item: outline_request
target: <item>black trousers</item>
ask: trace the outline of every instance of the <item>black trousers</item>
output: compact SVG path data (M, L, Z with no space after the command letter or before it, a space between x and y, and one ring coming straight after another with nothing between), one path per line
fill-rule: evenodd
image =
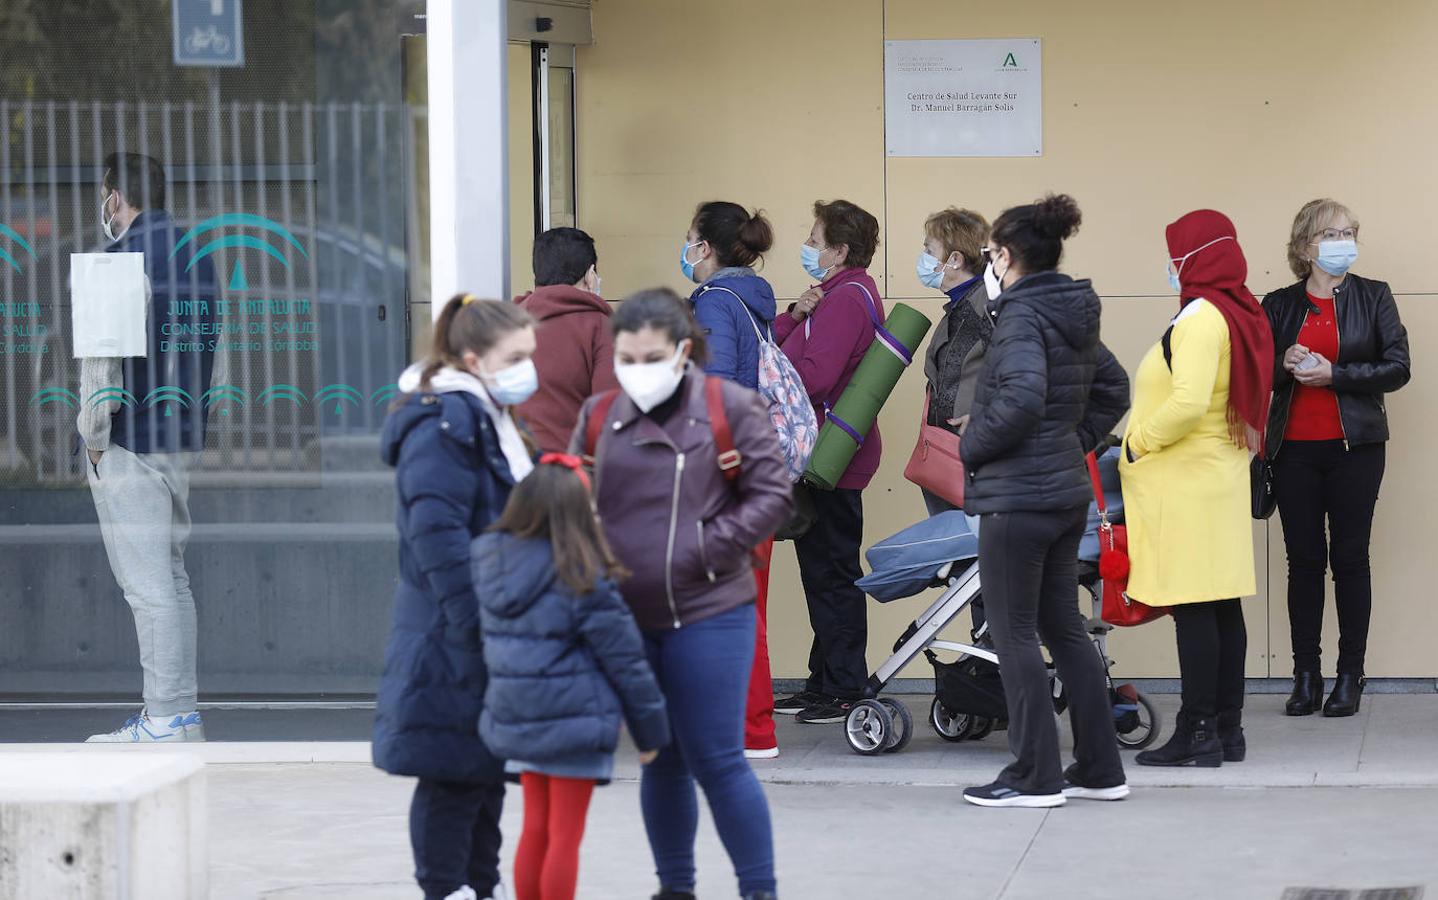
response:
M1244 677L1247 636L1241 603L1236 599L1171 606L1175 626L1180 667L1183 713L1192 718L1211 718L1225 714L1240 713L1243 707L1245 686Z
M480 784L419 779L410 810L410 832L418 884L425 893L425 900L442 900L466 884L474 889L480 898L490 898L500 881L499 863L501 842L500 823L505 791L504 783Z
M1321 663L1321 636L1325 598L1324 576L1331 566L1340 634L1337 672L1363 675L1372 602L1369 548L1373 516L1385 468L1385 444L1368 444L1345 450L1341 441L1291 441L1283 444L1274 462L1274 482L1288 559L1288 604L1295 671L1319 671Z
M979 538L979 565L987 613L1000 663L1009 718L1009 747L1017 759L999 775L998 782L1020 792L1050 794L1063 790L1064 779L1048 674L1039 641L1043 639L1067 691L1079 778L1086 784L1100 788L1125 783L1115 731L1113 713L1102 663L1087 634L1077 603L1077 552L1087 519L1086 507L1041 513L1027 512L983 515Z
M814 637L809 658L807 690L847 700L860 699L868 676L866 657L867 633L866 594L853 583L863 575L859 559L863 532L862 491L841 489L826 491L811 489L816 515L815 525L794 543Z

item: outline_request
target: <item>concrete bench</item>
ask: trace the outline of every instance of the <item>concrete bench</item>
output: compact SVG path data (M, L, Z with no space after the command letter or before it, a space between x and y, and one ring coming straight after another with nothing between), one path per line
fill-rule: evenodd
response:
M93 752L0 754L0 900L196 900L207 896L207 815L203 763L193 755L150 748Z

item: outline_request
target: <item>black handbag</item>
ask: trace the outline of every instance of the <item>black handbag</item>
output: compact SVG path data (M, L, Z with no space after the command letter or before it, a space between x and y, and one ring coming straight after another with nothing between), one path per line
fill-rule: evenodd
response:
M801 537L811 529L816 521L817 515L811 492L812 488L801 481L793 485L794 512L789 521L779 529L775 536L775 541L793 541Z
M1257 455L1251 460L1250 471L1252 517L1257 520L1265 520L1271 517L1277 506L1277 500L1274 488L1274 474L1272 462L1261 455Z

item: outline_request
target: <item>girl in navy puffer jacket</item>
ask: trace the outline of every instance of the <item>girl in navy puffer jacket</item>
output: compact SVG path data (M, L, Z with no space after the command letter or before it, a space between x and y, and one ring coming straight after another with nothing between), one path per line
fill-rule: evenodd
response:
M533 473L516 487L493 531L473 541L473 582L479 586L481 630L489 675L479 735L495 755L509 760L507 771L519 774L524 794L524 825L514 864L517 900L570 900L575 892L580 844L592 788L610 778L621 722L626 723L646 765L670 739L666 704L648 663L638 628L613 579L624 574L598 526L586 477L577 457L547 453Z

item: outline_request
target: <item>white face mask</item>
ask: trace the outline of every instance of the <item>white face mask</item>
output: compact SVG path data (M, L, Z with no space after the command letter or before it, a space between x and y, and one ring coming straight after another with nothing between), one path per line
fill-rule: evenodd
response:
M100 219L103 232L108 240L113 242L117 240L118 236L113 230L115 219L118 213L118 200L117 205L116 213L107 215L106 209L112 196L114 196L113 192L102 199L101 212Z
M1001 277L995 273L994 264L991 260L986 266L983 277L988 299L992 301L998 299L1003 290Z
M687 342L680 343L671 359L650 363L615 364L615 373L620 386L635 405L643 412L647 413L673 395L683 377L683 361Z

